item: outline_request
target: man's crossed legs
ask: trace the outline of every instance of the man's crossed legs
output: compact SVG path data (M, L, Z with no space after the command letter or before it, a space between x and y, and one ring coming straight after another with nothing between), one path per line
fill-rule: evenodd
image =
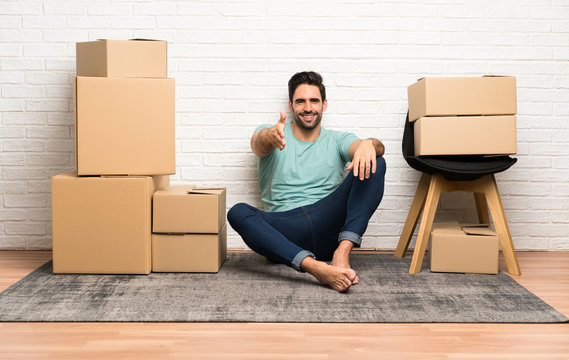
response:
M337 189L327 196L313 204L282 212L266 212L244 203L238 203L228 211L228 222L241 236L246 244L254 251L275 262L284 264L300 271L306 271L322 282L339 291L347 291L351 285L357 284L359 280L354 270L349 267L349 256L352 248L360 246L362 237L367 227L369 220L379 205L383 196L386 165L383 157L377 157L377 171L364 181L354 176L352 170ZM328 265L325 261L332 261Z

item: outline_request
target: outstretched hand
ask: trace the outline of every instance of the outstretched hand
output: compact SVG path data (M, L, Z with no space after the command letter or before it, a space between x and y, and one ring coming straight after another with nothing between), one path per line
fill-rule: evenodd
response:
M366 139L364 140L360 140L356 149L353 156L352 163L348 166L347 170L353 170L354 177L359 177L360 180L368 179L370 176L370 172L375 174L377 165L376 158L376 150L371 140Z
M280 113L280 118L276 125L270 128L268 132L268 139L271 145L280 150L283 150L286 145L286 141L284 139L285 135L284 130L285 129L286 113L281 110Z

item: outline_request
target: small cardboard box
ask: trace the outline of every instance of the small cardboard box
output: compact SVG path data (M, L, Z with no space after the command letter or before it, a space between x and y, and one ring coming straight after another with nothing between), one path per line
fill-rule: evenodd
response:
M77 76L108 77L120 77L163 78L167 77L167 41L140 39L132 39L130 40L101 40L76 43L76 68Z
M75 97L76 163L78 175L162 175L175 173L175 108L174 79L149 79L77 77Z
M429 116L480 115L512 115L517 113L516 78L507 76L484 76L482 77L438 78L423 78L408 87L409 121L414 121L420 117Z
M431 261L431 272L438 272L475 273L498 274L498 259L499 251L497 234L484 224L460 224L457 222L442 222L440 223L434 223L431 235L431 247L430 251Z
M218 234L152 234L152 272L218 272L226 258L227 249L226 230L227 230L225 223Z
M170 186L168 189L155 192L153 200L153 233L189 233L218 234L225 223L226 211L226 192L225 188L200 188L191 186Z
M414 146L415 156L426 155L497 155L516 154L517 147L516 116L459 116L457 117L422 117L414 122Z
M125 177L79 177L72 173L64 173L52 177L53 273L130 274L148 274L151 269L151 205L154 188L152 177L147 176Z

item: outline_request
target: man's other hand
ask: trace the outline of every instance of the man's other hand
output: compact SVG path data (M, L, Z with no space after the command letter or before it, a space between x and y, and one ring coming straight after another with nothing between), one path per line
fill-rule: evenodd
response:
M359 177L360 180L368 179L370 177L370 173L376 173L376 157L379 156L373 143L372 139L361 139L354 142L350 148L350 155L353 154L352 158L352 162L347 169L353 171L355 177Z

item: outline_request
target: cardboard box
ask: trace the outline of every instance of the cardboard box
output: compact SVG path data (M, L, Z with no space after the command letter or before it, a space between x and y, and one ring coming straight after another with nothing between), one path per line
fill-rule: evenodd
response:
M414 124L414 146L415 156L426 155L498 155L515 154L517 150L516 116L459 116L457 117L420 117Z
M152 271L157 272L218 272L226 259L227 247L226 225L225 223L218 234L152 234Z
M76 66L77 76L110 77L134 77L167 78L167 41L139 39L133 39L131 40L101 40L76 43Z
M52 177L53 273L132 274L148 274L151 269L151 204L154 188L152 177L79 177L72 173L65 173Z
M214 234L218 233L225 223L226 213L226 192L225 188L200 188L191 186L170 186L168 189L155 192L153 200L153 233L207 233Z
M457 222L443 222L441 223L434 223L431 235L431 248L430 252L431 260L431 272L440 272L475 273L498 274L498 257L499 253L498 244L498 237L496 233L490 229L488 225L482 224L460 224Z
M476 115L512 115L517 113L516 81L515 77L503 76L486 76L482 77L444 78L423 78L408 87L409 120L414 121L420 117L431 116Z
M140 79L118 78L77 77L75 98L76 162L78 175L162 175L175 173L175 108L174 79Z
M169 188L170 184L170 175L154 175L153 178L155 189L155 191L164 190Z

